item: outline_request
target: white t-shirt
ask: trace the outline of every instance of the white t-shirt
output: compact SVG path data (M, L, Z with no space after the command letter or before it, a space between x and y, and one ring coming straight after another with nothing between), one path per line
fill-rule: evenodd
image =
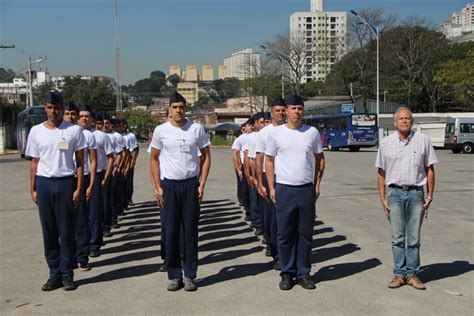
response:
M116 141L116 147L115 152L117 153L121 152L124 148L127 148L127 145L125 140L123 136L117 132L113 132L112 134L114 137Z
M85 138L86 144L87 147L85 148L84 149L83 165L84 175L86 175L90 174L90 161L88 153L88 149L90 150L97 149L97 144L94 136L92 132L88 130L84 129L82 129Z
M272 133L268 135L265 153L267 155L276 157L275 162L275 166L276 182L280 184L293 185L302 185L314 182L314 179L312 158L314 154L318 154L323 152L320 135L316 128L310 126L304 125L298 130L289 129L286 125L281 125L273 129Z
M256 144L259 133L260 132L255 132L251 134L250 133L251 137L248 140L248 157L251 159L255 159L256 157Z
M151 143L151 147L160 150L160 171L163 178L174 180L182 180L191 178L197 176L200 170L200 161L197 154L198 150L206 147L210 145L210 140L203 127L189 120L181 127L173 126L169 121L156 127L154 131Z
M244 134L246 133L242 134L234 140L234 141L231 148L233 150L238 150L240 154L240 159L242 164L244 163L243 158L244 158L244 154L243 145L246 138L248 134Z
M107 168L107 155L113 154L114 150L114 149L109 137L103 132L98 130L94 130L93 133L94 136L97 144L97 172L101 172Z
M126 140L128 143L127 149L131 152L136 148L138 147L137 139L136 138L135 134L129 132L123 135Z
M271 134L275 126L273 124L269 124L259 131L256 141L255 149L256 153L262 153L264 154L263 167L263 172L265 172L266 171L265 166L265 161L266 157L265 156L265 152L268 135Z
M53 178L71 176L75 175L75 165L74 160L75 152L86 148L85 138L81 128L79 126L63 121L58 128L51 130L46 127L43 123L37 125L32 128L29 134L27 144L26 155L33 158L39 158L39 161L36 175L40 176Z

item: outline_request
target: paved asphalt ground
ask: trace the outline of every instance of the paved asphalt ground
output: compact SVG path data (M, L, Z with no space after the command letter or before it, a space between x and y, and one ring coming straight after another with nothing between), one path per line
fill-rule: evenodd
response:
M326 153L327 165L322 187L322 194L317 204L317 219L314 230L314 244L312 256L312 272L317 283L317 290L307 291L298 286L286 293L278 289L279 275L271 267L270 259L264 256L264 247L248 226L236 201L234 173L231 169L230 150L226 148L212 149L212 167L201 212L199 251L198 292L166 292L167 276L160 272L160 224L154 204L148 173L148 154L142 149L135 176L135 207L131 208L112 237L108 238L101 257L91 259L92 270L87 272L75 271L75 279L79 286L76 291L67 293L60 289L47 293L40 290L48 275L43 249L38 212L30 198L28 181L29 163L15 155L0 156L0 225L1 229L0 290L0 314L78 314L82 315L95 314L169 314L250 314L269 315L284 314L361 315L366 314L383 315L472 315L474 278L473 231L474 155L453 155L450 151L436 150L440 163L436 168L436 189L430 215L422 230L422 278L428 288L425 292L406 286L392 291L386 286L391 277L392 264L389 225L379 204L374 164L375 151Z

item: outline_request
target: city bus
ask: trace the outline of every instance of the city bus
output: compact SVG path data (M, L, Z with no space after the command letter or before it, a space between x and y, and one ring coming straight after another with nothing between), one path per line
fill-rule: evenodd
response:
M20 152L21 157L25 159L25 154L27 141L29 133L32 127L36 125L44 122L48 119L45 111L44 106L33 106L28 108L27 108L18 114L17 119L16 135L17 141L17 147Z
M321 134L323 146L332 151L336 151L342 148L347 148L351 151L358 151L362 148L367 148L377 146L378 134L377 118L376 114L350 113L336 113L338 114L316 115L309 115L305 116L305 124L316 127Z

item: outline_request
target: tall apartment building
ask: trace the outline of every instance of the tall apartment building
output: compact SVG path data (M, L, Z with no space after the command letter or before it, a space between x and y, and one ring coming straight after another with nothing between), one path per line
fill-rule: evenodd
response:
M186 65L185 78L186 81L198 81L198 70L197 66L193 65Z
M229 70L227 66L222 64L218 66L218 79L220 80L225 79L229 77Z
M346 12L328 12L324 11L324 0L311 0L311 12L297 12L292 14L290 18L290 34L293 45L305 45L305 59L304 68L306 72L301 81L303 83L316 80L324 80L334 64L347 52L347 16Z
M235 53L230 56L224 59L224 64L228 69L229 73L229 77L234 77L242 80L253 77L259 74L261 65L260 54L254 53L252 49L248 48Z
M214 69L212 65L203 65L202 68L202 73L201 80L204 81L213 81L214 79Z
M448 38L458 42L470 41L474 41L474 3L468 3L462 10L461 12L457 12L453 13L451 17L447 20L442 23L442 31L444 35Z
M181 79L182 75L180 66L176 65L171 65L169 68L169 76L173 75L174 74L178 75Z

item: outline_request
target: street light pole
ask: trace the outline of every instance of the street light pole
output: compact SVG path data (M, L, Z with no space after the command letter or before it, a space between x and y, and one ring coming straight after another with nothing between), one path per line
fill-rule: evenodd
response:
M28 91L27 96L27 107L29 107L33 106L33 95L32 80L33 82L32 75L32 65L43 61L43 59L41 58L32 62L31 59L30 55L28 58L28 64L27 83L27 87Z
M376 39L376 90L377 88L376 95L376 107L377 125L378 130L379 128L379 117L380 111L379 84L379 33L378 26L374 26L369 23L368 22L368 21L361 17L356 11L352 10L350 12L355 16L360 19L363 23L364 24L369 27L370 31L375 35Z

